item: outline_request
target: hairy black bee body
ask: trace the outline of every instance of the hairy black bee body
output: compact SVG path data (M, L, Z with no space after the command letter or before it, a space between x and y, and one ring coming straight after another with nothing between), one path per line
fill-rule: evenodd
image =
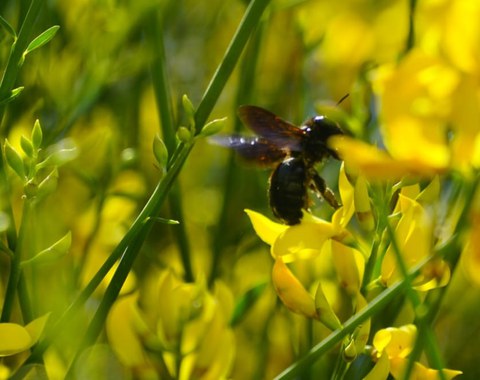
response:
M275 168L270 178L269 195L271 209L275 216L287 224L292 225L300 223L303 214L302 210L307 209L309 204L308 189L313 190L335 209L341 206L333 193L327 186L323 178L319 176L314 167L316 163L320 162L329 157L340 159L336 151L328 146L328 140L331 136L344 134L342 129L333 121L323 116L317 116L309 119L299 127L284 120L271 112L259 107L247 105L239 108L239 115L244 124L250 128L258 136L247 136L233 135L215 138L214 142L235 149L240 156L247 160L261 165Z
M308 203L307 192L307 186L308 172L303 159L296 157L290 157L279 164L270 177L270 183L269 192L270 206L275 216L289 225L299 224L303 215L301 210L306 208Z

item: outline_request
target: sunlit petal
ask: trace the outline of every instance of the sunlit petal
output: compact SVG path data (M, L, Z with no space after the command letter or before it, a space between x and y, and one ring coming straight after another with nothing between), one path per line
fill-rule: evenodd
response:
M276 258L280 258L287 263L300 259L305 259L313 257L319 254L325 242L330 238L334 236L336 232L333 224L326 222L315 223L304 222L290 227L280 234L274 242L272 246L272 255Z
M0 323L0 357L8 356L13 355L26 350L30 348L34 343L30 335L26 329L22 326L18 324L12 323Z
M399 357L404 358L412 351L414 342L416 337L417 330L415 325L411 324L396 328L391 327L379 330L375 335L372 343L379 353L387 352L389 358L395 358Z
M289 226L274 222L263 215L257 212L247 209L245 211L249 217L253 227L257 235L268 245L272 245L277 237L289 227Z
M420 363L415 362L412 372L410 375L409 379L428 380L435 380L439 379L439 370L433 369L426 367ZM403 379L404 375L403 374L408 363L408 359L398 357L390 360L390 371L392 375L395 379ZM446 379L450 380L459 375L462 374L462 371L447 369L443 369L442 371Z
M283 304L289 309L294 312L311 318L315 318L317 313L315 303L313 298L306 290L300 282L292 273L281 259L276 259L272 271L272 280L276 291Z

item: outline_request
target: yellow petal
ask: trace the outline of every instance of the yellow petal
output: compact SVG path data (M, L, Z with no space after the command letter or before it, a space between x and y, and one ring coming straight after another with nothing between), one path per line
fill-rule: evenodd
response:
M378 330L373 339L373 344L379 353L387 352L389 359L400 357L405 359L412 350L416 335L417 330L415 325L411 324L397 328L389 327L389 328Z
M339 173L339 190L342 202L342 207L338 210L336 210L335 214L331 221L338 218L338 225L342 227L346 227L352 216L355 210L354 201L354 189L349 180L346 174L345 164L342 163ZM336 216L337 213L341 215Z
M113 350L122 363L128 367L134 367L142 365L146 362L146 358L140 338L137 334L134 321L133 322L137 299L137 294L132 294L118 299L114 304L108 316L106 324L106 331L108 339Z
M414 168L410 168L406 162L398 161L392 158L391 156L375 147L354 139L343 136L339 137L333 137L329 139L329 145L338 151L340 155L350 169L372 181L389 180L399 180L403 177L415 173Z
M387 354L384 352L380 357L375 365L369 373L362 379L365 380L386 380L388 377L390 370L390 362Z
M278 295L281 300L287 308L294 312L311 318L315 318L317 314L314 299L306 290L296 277L292 273L281 259L276 259L272 271L272 278L273 284Z
M333 330L340 329L342 326L338 318L334 312L325 295L322 286L321 282L319 282L315 295L315 305L316 309L317 319L330 329Z
M438 200L440 193L440 180L438 175L432 179L432 180L422 191L418 196L416 199L420 204L429 204L434 202Z
M368 192L367 182L365 178L360 175L357 179L355 184L354 191L354 197L355 211L357 219L361 227L366 231L373 231L375 224L374 216L371 208L370 199Z
M288 228L288 226L271 221L271 220L259 213L248 209L245 210L245 211L249 217L253 227L256 233L260 238L263 241L269 245L272 245L277 237Z
M439 370L433 369L426 367L420 363L415 362L412 372L410 375L409 379L416 380L435 380L439 379ZM395 379L404 379L404 372L408 362L408 359L404 358L395 358L390 360L390 371L392 375ZM442 371L446 379L449 380L463 373L460 371L448 369L443 369Z
M26 329L22 326L18 324L12 323L0 323L0 357L8 356L13 355L26 350L30 348L34 343L30 335Z
M396 209L397 211L401 212L402 215L396 226L395 232L396 241L405 265L410 268L424 258L430 255L432 234L432 223L431 219L423 207L416 201L400 194ZM397 256L392 245L390 245L387 250L382 262L381 275L382 280L388 287L402 276L398 267Z
M40 337L43 331L50 314L51 313L48 313L43 316L36 319L30 322L25 328L28 332L30 335L33 342L36 343Z
M303 222L297 225L291 226L278 236L278 238L273 243L271 251L274 258L280 258L287 263L297 260L310 258L319 254L324 244L327 240L335 235L335 229L333 224L323 221L318 223Z
M360 273L356 256L362 257L361 254L354 249L338 242L334 240L331 241L332 247L332 257L337 275L340 281L340 285L349 295L353 296L357 294L359 290L361 281L360 277Z
M368 319L359 326L355 332L355 344L358 352L363 352L370 335L371 321L372 320ZM356 307L356 312L358 312L364 308L368 306L368 303L361 293L358 293L356 297L357 304Z

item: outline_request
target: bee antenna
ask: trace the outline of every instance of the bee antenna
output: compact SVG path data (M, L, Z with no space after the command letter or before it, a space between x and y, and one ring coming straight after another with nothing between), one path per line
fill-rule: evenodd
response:
M345 99L349 97L349 93L345 94L336 104L336 106L339 106Z

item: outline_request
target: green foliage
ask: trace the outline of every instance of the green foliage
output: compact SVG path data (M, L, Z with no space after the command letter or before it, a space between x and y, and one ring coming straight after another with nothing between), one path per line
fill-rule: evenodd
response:
M471 379L479 375L476 363L478 284L480 134L479 129L478 52L480 7L471 2L411 2L219 1L170 0L53 2L0 1L0 143L0 256L0 328L0 350L9 357L0 364L0 372L16 380L41 376L71 377L101 373L116 378L277 378L453 378L460 370ZM266 197L269 173L240 165L231 151L209 144L208 137L218 133L249 135L235 113L241 104L258 104L296 125L318 113L341 125L347 135L324 143L344 161L331 160L316 168L343 205L336 211L310 194L302 223L291 227L270 219L271 211ZM287 149L271 141L271 150ZM18 342L13 352L6 342Z

